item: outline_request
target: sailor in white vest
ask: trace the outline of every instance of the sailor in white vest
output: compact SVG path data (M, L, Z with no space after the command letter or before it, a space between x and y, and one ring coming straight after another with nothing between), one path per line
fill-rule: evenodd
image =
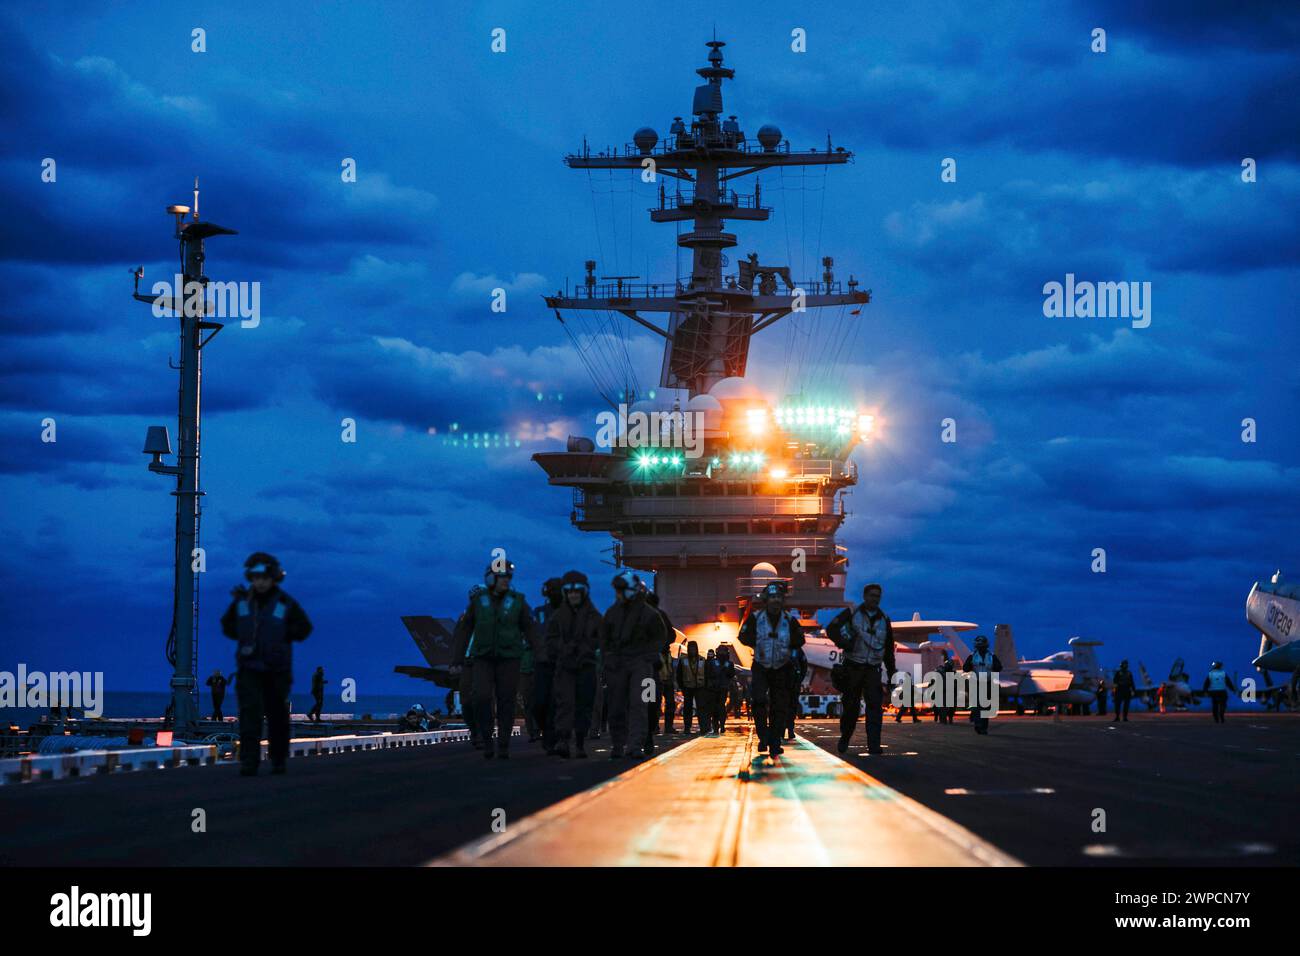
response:
M970 706L970 718L977 734L988 734L989 718L982 715L981 701L990 699L991 684L996 683L1002 667L1000 660L990 651L987 637L979 634L974 641L974 650L964 663L962 671L976 675L967 693L967 699ZM984 682L982 688L977 692L974 681Z
M842 653L835 685L841 694L840 738L837 752L846 753L856 725L860 707L865 700L865 721L869 754L881 754L881 730L884 687L896 670L892 621L879 607L882 591L880 584L871 583L863 588L863 601L858 607L844 610L829 623L826 629L827 635Z
M1212 714L1215 723L1226 723L1226 706L1228 694L1228 678L1221 661L1214 661L1208 673L1203 686L1203 690L1208 693L1212 703Z
M790 723L789 712L796 673L792 652L806 643L802 628L795 616L784 611L784 601L789 586L784 580L776 580L766 586L740 628L738 638L742 644L755 649L751 674L751 691L759 753L769 752L774 758L784 752L781 742L784 728Z

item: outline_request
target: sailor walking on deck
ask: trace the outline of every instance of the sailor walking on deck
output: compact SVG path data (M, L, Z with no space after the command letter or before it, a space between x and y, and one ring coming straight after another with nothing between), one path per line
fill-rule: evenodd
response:
M530 708L531 722L547 753L552 753L556 744L555 705L553 690L556 663L549 653L549 643L539 642L538 651L534 658L530 702L526 696L525 701ZM542 590L544 603L535 613L539 634L546 635L548 621L561 606L563 600L562 579L558 577L547 579Z
M952 724L955 710L954 683L947 675L956 673L956 666L948 651L944 650L944 660L938 670L938 678L935 689L934 719L941 723Z
M656 686L657 698L651 709L650 716L650 733L654 735L660 733L660 719L662 716L662 732L665 736L674 733L674 720L676 712L676 695L674 675L675 667L671 652L671 645L675 636L675 630L667 613L661 608L658 593L651 592L646 595L647 602L658 610L664 622L666 639L660 650L656 670Z
M754 649L751 688L756 733L758 737L758 752L769 752L774 758L783 752L782 737L789 720L791 687L795 679L794 651L805 643L802 627L794 616L785 612L784 601L788 586L785 581L777 580L768 584L762 591L763 604L752 609L741 626L738 637L741 643Z
M689 736L692 731L692 720L697 711L701 694L704 689L704 661L699 654L697 641L688 641L686 654L680 655L677 660L676 679L683 696L683 733ZM704 715L700 713L700 731L704 732Z
M730 648L721 645L716 652L716 656L706 662L706 685L709 691L710 705L712 709L709 720L710 733L714 736L719 736L725 732L728 699L735 676L735 668L730 659Z
M313 699L313 706L307 716L314 722L320 722L324 701L325 685L329 682L325 677L324 666L318 666L314 672L312 678L311 692Z
M603 624L603 664L611 745L610 758L651 756L654 745L644 746L648 724L648 706L656 692L654 675L659 651L666 638L662 615L647 601L639 577L629 570L623 570L611 581L616 600L605 614Z
M996 698L991 689L996 685L1002 665L999 659L990 651L987 637L979 634L974 641L974 651L968 657L963 666L964 671L973 675L968 693L968 701L970 708L970 719L977 734L984 735L988 734L989 718L983 712L987 702L991 707Z
M249 588L235 588L233 601L220 619L224 635L237 641L237 690L240 720L240 748L241 776L256 776L260 761L263 718L267 725L268 751L273 773L285 773L288 754L290 731L289 695L292 683L292 644L306 639L312 631L312 624L298 602L278 587L286 574L277 559L268 553L256 552L246 560L244 567Z
M884 691L882 682L896 671L895 646L891 619L879 609L883 588L875 583L864 586L862 603L856 608L843 611L827 625L827 635L843 653L839 690L842 696L842 709L838 753L846 753L855 728L860 706L865 702L865 721L869 754L882 754L880 742ZM882 664L886 670L882 678Z
M601 638L602 616L590 600L588 578L580 572L571 569L561 579L562 604L547 615L545 639L547 657L554 665L554 743L547 752L566 759L572 756L586 758L585 742L589 730L596 684L596 652Z
M713 719L715 712L716 693L713 685L709 679L710 669L716 669L716 654L714 648L709 648L706 653L703 666L703 682L696 696L700 731L702 736L713 736Z
M508 758L515 717L516 700L521 662L526 647L536 640L533 615L523 595L511 588L515 566L506 561L500 571L490 563L485 572L485 588L467 608L465 624L470 635L468 655L472 660L473 704L482 738L485 759ZM492 736L494 704L497 739L494 751Z
M222 706L227 689L228 681L219 668L214 670L205 683L210 688L213 712L211 719L215 721L224 721Z
M657 698L650 716L652 734L668 736L674 734L675 698L674 661L671 654L671 643L666 641L660 650L656 666L656 688Z
M1127 660L1123 660L1113 678L1113 693L1115 712L1112 722L1120 722L1122 713L1122 720L1127 722L1130 705L1135 687L1135 682Z
M1212 715L1215 723L1226 723L1226 707L1228 695L1228 678L1221 661L1213 661L1203 685L1203 690L1208 693L1212 704Z
M895 723L901 723L905 713L909 712L914 723L921 721L917 709L917 695L921 690L909 674L907 679L896 685L897 707L895 714Z

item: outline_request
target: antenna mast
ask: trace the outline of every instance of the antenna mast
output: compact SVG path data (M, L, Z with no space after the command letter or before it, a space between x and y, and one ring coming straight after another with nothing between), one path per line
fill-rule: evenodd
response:
M595 284L590 277L581 292L545 297L552 310L617 311L666 339L660 386L688 389L691 396L707 392L723 378L744 376L751 337L792 312L841 305L860 305L870 302L870 291L861 291L852 275L843 288L828 267L819 281L794 283L788 265L763 265L755 252L737 262L737 274L724 277L725 249L738 245L737 235L723 230L726 220L765 221L771 217L757 186L752 194L740 194L730 185L740 178L772 168L841 165L852 161L852 153L827 141L825 150L792 151L778 126L763 125L752 140L745 135L735 115L724 116L722 80L734 78L734 70L723 66L723 40L708 40L708 65L695 71L707 82L695 89L690 127L676 117L663 144L655 130L644 126L633 134L633 144L591 155L588 147L563 159L573 169L645 170L689 184L669 195L661 187L658 206L649 210L651 221L691 223L677 238L677 245L692 252L692 270L687 284L630 283L614 276L615 283ZM668 328L660 328L642 313L666 313Z
M136 284L135 299L152 305L155 316L175 315L179 323L180 345L178 429L179 446L175 465L163 465L161 456L172 454L166 426L149 426L144 452L153 456L148 470L176 478L176 531L174 547L174 608L172 634L174 646L171 717L172 726L184 736L198 731L197 629L198 617L198 579L193 567L199 536L201 487L199 483L201 359L202 349L224 325L207 319L214 311L205 294L209 280L204 273L204 241L211 236L236 234L234 230L198 220L198 180L196 176L191 222L184 222L191 209L182 205L169 206L166 212L176 218L175 236L181 244L183 273L176 275L172 294L140 294L139 285L144 269L134 270Z

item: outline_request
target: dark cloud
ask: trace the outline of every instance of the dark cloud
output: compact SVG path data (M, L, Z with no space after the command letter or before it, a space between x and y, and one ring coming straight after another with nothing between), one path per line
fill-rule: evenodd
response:
M365 168L354 183L341 182L341 160L349 154L346 119L315 106L309 112L293 101L223 89L184 94L162 93L106 57L89 55L70 62L37 52L19 30L0 31L0 89L7 89L5 114L10 125L0 150L0 214L23 227L0 234L0 257L38 262L123 262L124 253L133 261L175 249L163 208L173 201L188 204L194 171L202 171L202 214L241 233L238 239L221 239L223 261L261 270L270 265L291 269L313 269L320 254L366 242L373 250L430 243L429 214L438 205L432 193L393 181L381 168ZM47 156L57 161L57 182L41 182L41 161ZM76 115L76 125L62 121Z
M45 481L54 480L85 488L101 487L115 478L107 466L129 464L136 465L146 461L137 448L124 444L122 437L85 418L58 415L54 416L6 414L0 417L0 474L40 476ZM43 435L47 432L46 419L52 419L52 441L43 441ZM141 430L139 440L141 448L144 434Z
M1051 18L1049 25L1010 22L1007 29L982 31L980 44L962 43L964 25L940 29L932 43L898 49L884 62L872 39L844 37L837 56L807 68L820 69L815 86L837 91L833 97L809 97L810 80L790 85L787 71L754 79L776 115L790 118L792 139L815 141L820 130L833 129L840 142L969 157L999 146L1029 153L1064 153L1194 168L1234 165L1246 155L1295 162L1300 156L1293 94L1300 80L1300 60L1283 54L1280 36L1295 35L1296 13L1275 7L1256 23L1248 7L1240 7L1226 20L1198 18L1196 9L1180 18L1186 28L1159 29L1160 15L1138 15L1136 35L1124 32L1128 4L1112 18L1091 13ZM1093 26L1108 28L1108 52L1096 55L1088 50ZM1215 36L1219 42L1200 43L1200 36Z
M1120 0L1088 0L1079 6L1100 25L1104 23L1113 34L1136 34L1157 48L1201 52L1208 48L1225 47L1292 52L1300 45L1300 9L1291 0L1258 0L1245 4L1231 0L1151 0L1137 4Z

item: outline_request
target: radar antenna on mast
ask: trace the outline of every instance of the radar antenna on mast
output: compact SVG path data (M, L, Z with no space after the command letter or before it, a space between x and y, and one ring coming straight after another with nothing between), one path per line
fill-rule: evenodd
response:
M739 262L737 274L723 276L728 260L724 250L737 246L737 236L723 228L730 221L767 222L772 212L757 186L753 193L740 194L729 184L752 174L789 167L825 167L850 163L854 154L832 144L828 133L825 150L792 151L778 126L763 125L752 139L745 134L735 114L724 116L722 81L734 78L734 69L724 66L724 40L708 40L707 65L695 71L706 82L695 89L689 127L679 116L673 120L668 138L661 143L657 131L646 126L635 131L630 144L592 154L587 147L563 159L570 168L643 171L675 179L679 185L671 195L659 185L657 206L649 210L651 222L690 224L677 238L677 246L692 253L691 272L684 283L636 283L637 276L594 277L595 261L589 260L582 295L559 293L545 300L563 322L563 312L599 311L622 314L666 340L660 382L662 387L687 389L692 396L706 392L721 379L744 376L751 337L795 311L854 305L856 315L871 296L854 281L843 287L827 263L822 278L796 283L789 264L761 265L756 252ZM646 315L666 315L666 328Z

